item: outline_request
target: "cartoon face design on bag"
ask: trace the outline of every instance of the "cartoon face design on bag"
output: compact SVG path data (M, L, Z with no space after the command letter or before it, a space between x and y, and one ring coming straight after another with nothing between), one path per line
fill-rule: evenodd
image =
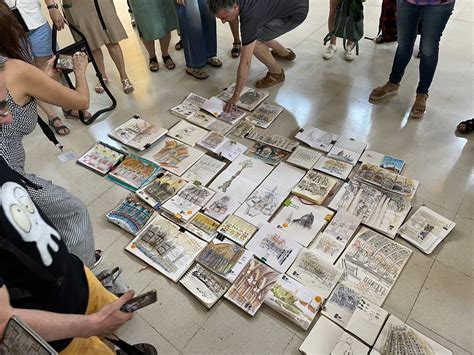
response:
M35 242L43 263L46 266L50 266L53 260L49 248L56 253L59 249L57 241L61 239L57 231L45 222L30 197L28 193L23 187L16 183L12 182L6 182L0 189L0 204L4 212L6 217L25 242Z

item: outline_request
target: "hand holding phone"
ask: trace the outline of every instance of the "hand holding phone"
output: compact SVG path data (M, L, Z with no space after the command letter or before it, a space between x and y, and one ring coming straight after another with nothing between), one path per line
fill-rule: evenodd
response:
M138 296L132 299L127 302L121 307L121 311L128 313L134 312L137 310L154 303L157 301L157 294L156 290L152 290L148 292Z
M67 71L72 71L74 68L73 60L73 56L71 55L62 54L58 54L55 61L54 66L57 69L59 69Z

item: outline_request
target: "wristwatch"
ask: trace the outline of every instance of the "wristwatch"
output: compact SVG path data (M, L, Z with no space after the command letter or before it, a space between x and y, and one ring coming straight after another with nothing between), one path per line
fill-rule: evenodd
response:
M48 11L50 9L58 9L59 7L57 3L53 3L55 4L48 5L47 7Z

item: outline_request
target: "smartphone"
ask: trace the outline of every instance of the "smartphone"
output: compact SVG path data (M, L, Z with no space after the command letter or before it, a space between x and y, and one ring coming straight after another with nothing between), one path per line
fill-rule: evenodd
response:
M157 294L156 290L152 290L144 294L138 296L130 300L121 307L121 311L129 313L133 312L151 304L155 303L157 300Z
M74 68L72 55L60 54L59 53L56 57L54 66L57 70L58 69L69 71L72 71Z
M22 320L16 316L12 316L9 320L4 332L3 338L0 344L0 354L11 355L23 354L34 355L57 355L58 353L45 341L38 335L26 324Z

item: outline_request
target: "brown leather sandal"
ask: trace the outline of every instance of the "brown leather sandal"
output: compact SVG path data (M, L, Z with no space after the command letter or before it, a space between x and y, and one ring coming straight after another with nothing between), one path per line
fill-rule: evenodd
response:
M234 42L231 50L231 54L232 58L238 58L240 56L241 50L241 43L240 41L238 42Z
M281 73L277 74L269 72L267 72L266 76L258 81L257 82L255 86L257 87L255 88L267 88L271 86L275 85L285 80L285 75L283 69L282 69Z
M163 62L164 62L166 67L168 70L172 70L175 69L176 66L174 62L170 56L168 55L166 56L162 56Z
M289 61L294 61L296 58L296 54L289 48L286 49L290 52L287 55L283 56L277 53L276 51L272 50L271 52L273 56L273 57L284 60Z
M209 76L209 74L205 71L201 69L187 68L186 69L186 73L192 76L197 79L202 80L207 79Z
M155 55L153 58L149 58L149 70L152 72L157 72L159 69L159 64L157 59Z
M411 109L410 116L410 117L415 118L422 118L424 115L426 111L426 102L428 98L428 94L416 94L416 98L414 103Z
M389 96L395 95L398 93L399 85L391 83L392 82L388 82L381 86L374 89L373 89L369 97L370 102L371 101L376 101L380 100Z
M55 117L53 118L48 120L48 124L54 129L55 133L61 136L64 136L69 134L70 132L69 128L63 124L60 118L59 117ZM61 125L56 125L57 122L61 123L59 124Z
M220 59L216 57L212 57L207 60L207 64L214 67L221 67L223 64L221 60Z

